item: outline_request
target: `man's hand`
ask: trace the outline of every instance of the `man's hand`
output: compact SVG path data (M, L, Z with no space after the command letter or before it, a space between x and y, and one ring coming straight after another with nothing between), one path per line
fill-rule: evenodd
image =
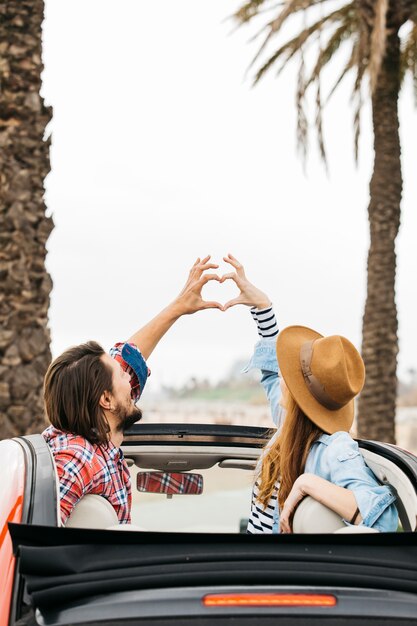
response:
M191 314L201 310L212 308L217 308L223 311L223 305L218 302L212 301L204 301L201 294L202 288L210 281L215 280L220 282L220 278L217 274L211 273L203 274L207 269L217 269L219 265L209 262L210 254L201 260L198 258L190 270L188 279L184 287L173 303L177 311L179 316L186 314Z
M209 262L210 256L207 256L203 259L198 258L191 269L186 284L177 298L131 337L129 341L137 346L146 360L150 355L160 340L171 327L182 315L195 313L197 311L210 308L217 308L223 311L223 306L217 302L207 302L203 300L201 293L203 286L208 282L212 280L220 281L220 277L215 274L203 274L207 269L214 269L219 266Z
M243 267L236 258L229 253L224 259L224 261L234 267L236 271L223 275L220 280L220 284L228 280L233 280L239 289L240 291L239 295L235 298L227 302L223 307L224 311L233 306L240 304L251 306L261 309L269 307L271 303L267 295L252 284L247 278Z

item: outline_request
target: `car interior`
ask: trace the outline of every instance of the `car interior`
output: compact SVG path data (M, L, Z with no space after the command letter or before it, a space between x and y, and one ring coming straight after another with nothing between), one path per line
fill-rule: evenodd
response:
M130 469L132 484L132 524L118 524L116 513L110 503L100 496L90 495L84 497L75 508L66 525L68 527L167 532L245 533L256 464L261 450L251 447L191 446L160 445L128 446L122 447ZM396 492L400 524L398 530L416 530L417 514L417 496L411 480L394 462L372 451L360 448L365 461L381 483L390 485ZM363 526L348 526L333 511L309 497L303 500L294 515L293 526L294 533L356 533L377 532ZM174 473L197 473L203 485L201 493L174 493L137 491L138 474L150 471L163 473L164 481Z
M21 522L9 524L13 553L19 555L13 614L20 624L20 616L34 616L27 608L34 605L44 624L107 623L112 626L121 622L121 612L135 624L147 614L171 617L174 604L181 624L185 614L200 615L202 598L216 589L243 587L251 592L254 586L272 588L282 593L294 588L337 589L337 612L342 604L347 612L356 607L355 592L363 593L362 616L368 609L388 623L401 606L410 624L415 622L416 566L416 535L408 531L416 531L417 507L417 465L415 456L393 445L369 441L359 441L363 458L379 480L396 490L400 522L397 533L379 533L363 526L349 526L333 512L311 498L305 498L298 507L293 520L293 535L246 537L246 531L252 488L259 456L271 433L268 429L220 425L143 424L126 433L122 448L130 471L132 483L132 524L119 524L115 510L104 497L88 494L76 506L65 528L60 523L58 480L51 450L41 434L29 435L7 442L14 459L19 458L22 514ZM173 599L161 606L161 589ZM189 604L177 600L181 590L189 597ZM413 600L407 604L402 601L405 596Z

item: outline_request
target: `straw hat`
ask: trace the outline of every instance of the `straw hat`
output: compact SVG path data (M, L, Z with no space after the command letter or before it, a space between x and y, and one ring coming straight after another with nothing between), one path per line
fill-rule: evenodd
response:
M277 341L277 356L280 370L289 391L306 416L325 432L330 434L340 431L349 431L352 425L354 413L354 397L362 390L365 379L365 367L360 354L350 341L339 335L324 337L310 328L299 326L290 326L280 332Z

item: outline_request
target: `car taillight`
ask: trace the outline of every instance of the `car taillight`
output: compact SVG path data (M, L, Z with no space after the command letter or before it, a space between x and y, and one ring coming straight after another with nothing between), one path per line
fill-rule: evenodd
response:
M316 594L260 593L255 594L251 593L242 593L238 594L210 594L203 597L202 601L205 607L223 607L230 606L251 607L255 606L260 607L268 607L272 606L277 607L332 607L336 605L337 601L335 596L331 595Z

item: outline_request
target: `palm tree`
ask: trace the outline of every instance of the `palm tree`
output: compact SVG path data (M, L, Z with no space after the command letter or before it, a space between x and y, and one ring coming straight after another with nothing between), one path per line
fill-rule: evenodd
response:
M313 90L315 94L316 111L315 122L322 159L327 162L322 130L322 110L323 102L321 86L322 72L330 61L343 56L337 52L349 52L341 67L337 80L329 93L327 100L350 72L354 74L353 97L354 104L355 155L357 159L361 109L366 87L371 99L374 137L374 167L370 185L370 199L368 210L370 229L370 247L368 255L367 296L363 321L362 351L367 373L366 384L359 401L358 429L361 437L394 442L397 381L396 373L398 348L395 285L396 264L395 241L400 226L400 208L402 189L398 109L398 96L405 74L412 73L417 98L417 0L286 0L279 4L273 0L248 0L236 12L233 17L239 25L261 20L263 13L273 15L262 27L259 34L265 37L252 63L257 65L254 80L256 84L271 68L282 70L291 59L298 58L297 110L298 114L297 132L299 144L305 157L307 142L306 96ZM299 19L297 34L273 46L275 38L289 22ZM305 54L310 49L314 55L312 68L306 69Z
M52 219L45 216L43 181L49 171L49 143L42 140L52 112L45 107L39 95L42 68L41 51L41 29L44 8L42 0L9 0L0 6L0 280L0 438L39 430L43 422L42 387L44 374L50 358L47 318L51 281L45 269L46 242L52 228Z

